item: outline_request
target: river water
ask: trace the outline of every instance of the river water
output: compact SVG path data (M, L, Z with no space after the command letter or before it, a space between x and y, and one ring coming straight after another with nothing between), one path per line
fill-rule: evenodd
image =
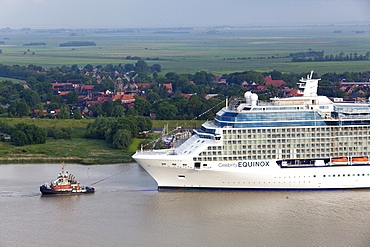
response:
M40 164L0 165L0 246L370 246L370 191L243 191L157 191L155 182L138 164L99 165L87 166L68 164L66 168L84 185L94 184L97 193L71 196L40 196L39 187L43 182L49 182L57 176L61 168L60 164Z

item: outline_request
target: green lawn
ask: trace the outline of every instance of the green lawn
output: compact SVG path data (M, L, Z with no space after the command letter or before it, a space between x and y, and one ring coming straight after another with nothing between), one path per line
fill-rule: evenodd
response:
M25 80L21 80L12 78L0 77L0 81L5 81L9 80L13 82L14 83L25 83L26 81Z

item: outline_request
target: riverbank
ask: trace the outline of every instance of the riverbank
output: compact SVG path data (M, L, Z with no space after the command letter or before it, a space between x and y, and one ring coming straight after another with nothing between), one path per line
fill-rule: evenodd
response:
M0 122L4 122L13 125L20 123L34 124L40 127L72 127L72 140L47 138L47 143L22 146L16 146L9 142L0 142L0 164L15 163L58 163L63 162L82 164L105 164L128 163L135 162L131 157L137 149L139 144L142 139L135 139L128 150L119 150L111 148L104 140L89 139L83 138L88 124L95 119L84 119L80 120L68 119L51 119L29 118L0 118ZM204 121L166 120L155 120L153 123L153 128L162 128L167 124L169 131L177 127L182 126L182 128L199 128Z
M21 146L15 146L9 143L0 142L0 164L13 163L58 163L63 162L83 164L105 164L126 163L133 162L132 156L134 152L123 151L110 148L104 140L95 140L80 138L74 138L70 140L57 140L48 138L47 142L44 144L40 144Z

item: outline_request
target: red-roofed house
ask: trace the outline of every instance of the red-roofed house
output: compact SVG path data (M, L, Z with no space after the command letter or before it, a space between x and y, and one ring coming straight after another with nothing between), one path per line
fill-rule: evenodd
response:
M170 93L172 93L173 92L172 85L171 83L167 84L160 84L161 86L165 86L167 88L167 92Z
M82 85L81 88L81 90L93 90L94 89L94 85Z
M127 104L135 102L135 98L131 95L130 94L126 94L124 95L115 95L113 99L113 101L117 100L121 100L122 105L123 104Z
M189 98L193 95L191 94L187 94L181 93L181 95L188 99L191 99Z
M279 88L282 88L286 86L286 82L282 80L273 80L270 76L266 76L264 79L265 85L267 86L271 84L272 84Z
M69 91L63 91L58 94L62 96L69 94L71 92Z
M110 101L112 101L112 97L111 96L101 95L103 96L98 96L97 99L99 102Z
M283 97L288 97L299 96L303 94L298 94L299 90L300 89L291 89L285 88L287 89L284 89L285 96Z
M151 83L135 83L138 87L139 88L149 88L151 85Z
M71 83L51 83L53 90L58 91L68 91L66 90L70 91L73 87L73 84Z

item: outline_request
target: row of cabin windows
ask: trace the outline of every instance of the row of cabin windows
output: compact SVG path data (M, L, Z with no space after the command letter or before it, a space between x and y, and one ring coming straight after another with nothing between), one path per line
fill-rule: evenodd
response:
M340 138L334 137L332 138L316 138L294 139L263 139L241 140L230 140L226 141L226 140L223 142L224 146L229 146L231 147L236 145L255 144L270 144L279 143L286 144L284 143L291 144L299 145L301 144L308 143L312 144L313 143L329 143L333 146L348 145L352 143L356 145L368 145L370 144L370 140L368 140L368 137L364 137L360 139L358 139L354 137L350 138L351 137Z
M280 154L272 154L250 155L245 155L241 154L240 156L200 156L192 158L195 161L228 161L249 160L254 160L277 159L299 159L322 158L328 158L329 156L334 157L345 157L349 156L354 157L368 156L370 154L365 151L351 152L335 152L329 153L325 151L321 153L314 153L300 154L296 153L294 154L290 153Z
M302 133L306 132L310 133L338 131L338 132L353 131L359 131L357 130L367 131L369 130L369 126L353 126L349 127L343 126L339 127L337 126L335 127L324 127L302 128L276 128L254 129L233 129L223 130L223 134L238 134L259 133ZM367 132L363 132L364 135Z
M355 138L361 140L363 136L367 136L370 135L370 131L342 131L340 132L319 132L315 133L315 132L310 133L284 134L255 134L237 135L233 134L229 135L228 134L224 135L224 139L251 139L270 138L268 139L275 138L295 138L316 137L328 137L335 136L342 137L346 136Z
M330 175L323 175L323 177L344 177L348 176L346 177L355 176L363 176L367 175L365 176L370 176L370 174L330 174L332 175L328 174Z
M289 144L287 147L279 145L262 145L262 147L248 146L248 148L244 147L240 148L237 148L233 150L215 151L205 151L200 153L200 156L230 155L251 154L274 154L297 153L303 154L318 153L325 153L327 154L331 152L338 152L342 151L347 152L359 152L368 150L367 146L363 146L357 145L353 146L331 147L326 147L322 145L320 149L320 145L316 145L316 148L304 148L295 148L291 149ZM311 147L315 147L314 145Z

